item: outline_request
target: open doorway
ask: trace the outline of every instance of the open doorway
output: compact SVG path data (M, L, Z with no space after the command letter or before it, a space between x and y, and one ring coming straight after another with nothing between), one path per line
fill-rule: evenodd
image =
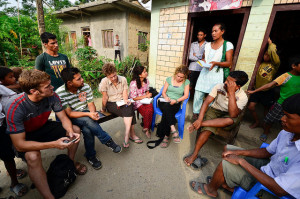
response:
M299 48L300 44L300 26L299 22L300 14L300 4L292 4L288 5L275 5L273 8L267 29L265 35L264 39L257 61L255 69L252 76L251 81L248 88L252 88L255 82L255 77L259 66L263 60L263 55L267 48L267 41L269 36L273 42L277 47L277 52L280 58L281 63L279 68L275 77L277 77L286 72L291 70L290 64L291 66L290 59L296 56L300 56L300 52Z
M234 50L232 70L236 67L235 66L241 46L250 12L250 8L239 8L241 9L229 10L225 10L208 12L190 13L188 17L187 31L186 35L184 51L183 60L183 64L187 66L189 65L189 59L188 57L191 43L197 40L197 32L199 28L203 28L207 30L207 34L206 41L212 41L211 30L214 24L220 22L225 24L226 28L226 32L223 39L230 41L234 46Z
M300 17L300 10L296 11L284 11L276 13L273 25L271 31L270 37L277 46L278 54L281 60L281 64L279 68L276 76L280 75L291 70L290 65L290 58L296 56L296 55L300 56L300 52L299 48L300 44L300 25L299 21Z

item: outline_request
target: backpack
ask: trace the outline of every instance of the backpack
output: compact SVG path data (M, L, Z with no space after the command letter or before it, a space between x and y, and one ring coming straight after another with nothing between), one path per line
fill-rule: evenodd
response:
M56 156L56 157L50 165L50 166L47 172L47 177L49 186L51 191L55 198L60 198L64 196L67 191L69 187L76 179L76 169L74 165L74 162L65 154L61 154Z

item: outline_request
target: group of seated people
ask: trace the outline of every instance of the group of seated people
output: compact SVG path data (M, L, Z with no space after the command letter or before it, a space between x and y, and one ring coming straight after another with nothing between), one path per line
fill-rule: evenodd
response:
M18 94L8 88L16 85L16 80L9 68L1 67L0 85L1 97L1 125L1 158L4 162L11 179L11 190L19 196L24 195L28 190L27 186L16 181L18 176L24 176L24 172L16 169L12 147L26 160L29 176L43 198L54 198L50 190L42 163L41 150L53 148L68 149L68 157L74 161L77 174L84 175L87 171L87 166L74 160L82 131L85 148L85 156L94 169L100 169L102 164L96 156L95 143L95 136L115 153L120 153L122 148L129 148L129 140L138 144L144 143L142 139L136 135L134 128L136 123L135 110L143 116L143 131L147 138L151 138L150 128L154 107L150 104L142 104L140 100L153 97L149 90L149 82L146 68L142 66L136 66L133 71L133 77L129 87L126 78L118 75L115 67L112 63L107 63L101 68L106 77L102 79L99 85L99 90L102 94L102 109L98 112L93 101L93 93L89 85L85 83L78 68L67 66L60 72L60 77L63 84L58 86L55 92L52 83L52 76L40 70L24 70L18 80L18 86L23 92ZM192 189L198 193L218 197L217 189L221 186L231 191L236 186L241 186L248 191L257 180L279 196L290 194L296 198L300 197L297 180L298 170L296 169L300 161L298 141L300 133L300 107L297 103L300 99L300 94L284 95L281 107L284 112L282 119L283 130L267 149L247 150L239 149L227 145L223 154L223 160L218 166L214 174L207 183L191 182ZM217 133L216 129L227 127L232 128L236 123L237 118L248 102L247 94L240 88L248 82L248 75L242 71L231 71L225 79L222 69L231 66L232 48L227 41L227 54L223 56L219 49L224 47L224 40L220 40L225 30L222 24L216 24L213 28L213 37L215 42L208 43L210 47L205 47L205 52L210 51L205 58L207 63L212 63L212 67L201 71L197 84L203 86L201 81L215 80L211 75L222 81L208 87L206 91L196 90L195 97L209 93L199 109L197 119L189 127L190 133L197 129L197 137L193 153L184 158L184 163L191 168L199 170L209 161L199 155L199 151L207 141L209 136ZM156 133L165 135L159 147L164 148L168 147L171 133L174 144L182 142L175 127L176 123L175 115L180 108L182 102L188 98L190 87L187 67L180 66L175 69L174 75L166 79L162 93L163 99L157 104L163 113L160 123L160 132ZM124 140L122 147L115 143L109 134L102 129L98 123L101 113L109 112L122 117L125 125ZM293 76L298 77L300 70L300 62L293 62L292 71L282 82L290 82ZM57 45L57 40L53 37L44 42L48 45ZM55 112L57 121L48 121L51 111ZM123 100L125 105L119 107L116 103ZM269 159L259 162L253 158L260 158ZM225 57L222 62L218 62L219 57ZM289 156L289 161L281 161ZM252 158L243 158L240 156L248 156ZM74 139L75 142L66 142ZM134 100L133 104L130 99Z

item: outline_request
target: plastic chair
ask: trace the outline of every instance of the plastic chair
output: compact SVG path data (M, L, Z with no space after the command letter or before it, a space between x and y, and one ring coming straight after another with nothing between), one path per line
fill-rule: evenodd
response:
M264 190L272 194L272 195L276 195L273 193L267 188L259 182L257 182L248 192L244 189L241 187L235 187L233 194L231 198L232 199L259 199L256 195L260 190ZM282 196L284 197L280 197L280 199L293 199L293 197L291 196ZM260 148L265 148L270 144L265 143L263 143Z
M175 118L177 119L178 123L178 130L180 138L183 139L184 128L185 118L186 109L186 105L189 99L190 95L190 92L189 95L187 99L183 101L182 106L181 104L181 109L176 113ZM153 131L154 129L156 116L157 114L161 116L162 116L162 113L158 106L158 98L162 95L163 87L162 87L158 95L155 96L153 101L153 105L154 111L152 121L151 130Z

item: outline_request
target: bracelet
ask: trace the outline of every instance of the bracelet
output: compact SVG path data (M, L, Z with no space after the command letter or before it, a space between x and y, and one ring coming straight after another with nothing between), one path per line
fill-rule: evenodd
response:
M176 104L178 104L179 103L177 99L176 100Z

